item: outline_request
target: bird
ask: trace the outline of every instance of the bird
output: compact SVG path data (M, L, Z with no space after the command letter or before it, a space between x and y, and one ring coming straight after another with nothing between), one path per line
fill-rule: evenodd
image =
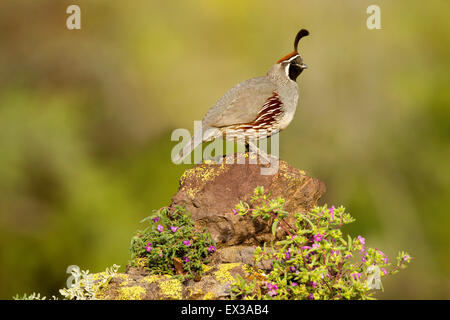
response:
M301 29L296 35L294 42L294 50L277 61L264 76L249 79L238 84L227 91L208 111L202 120L201 131L196 133L200 139L191 138L189 142L179 152L172 155L172 162L181 163L200 143L211 141L220 137L230 140L235 139L241 139L245 141L246 147L251 146L256 150L260 151L252 141L258 139L267 138L285 129L292 122L298 103L298 91L297 78L307 67L298 51L298 42L304 37L309 35L309 30Z

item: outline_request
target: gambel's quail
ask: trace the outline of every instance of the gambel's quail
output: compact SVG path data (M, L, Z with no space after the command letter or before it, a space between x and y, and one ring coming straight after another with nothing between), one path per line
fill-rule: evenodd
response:
M185 158L200 144L221 137L228 139L239 139L244 140L246 144L250 144L252 140L268 137L286 128L292 120L298 103L298 88L296 80L303 70L307 68L298 52L298 42L303 37L309 35L308 30L302 29L296 35L294 43L294 51L281 58L276 62L265 76L250 79L239 84L229 90L207 113L202 121L202 132L198 133L201 139L192 139L179 153L174 155L172 159L175 163L179 163Z

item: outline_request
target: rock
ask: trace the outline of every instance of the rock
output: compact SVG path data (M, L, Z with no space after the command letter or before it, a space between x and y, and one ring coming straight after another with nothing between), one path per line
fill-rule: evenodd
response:
M224 263L208 267L204 265L204 273L199 281L190 280L184 283L172 276L164 275L150 275L133 268L128 269L126 273L118 273L111 279L107 285L99 289L96 295L96 299L107 300L177 300L182 299L199 300L222 299L229 298L231 293L231 283L236 275L239 275L251 279L258 278L263 279L261 275L254 271L247 265L240 263Z
M178 192L173 196L171 206L184 206L191 216L198 230L207 229L215 240L218 248L208 266L204 265L201 277L182 283L176 276L162 275L150 275L142 269L130 268L124 273L115 275L108 284L101 288L97 295L99 299L219 299L231 298L231 284L237 274L251 281L256 279L259 286L264 286L264 270L270 269L271 261L261 261L255 267L253 258L254 246L285 236L280 228L273 237L271 230L271 222L244 216L235 215L231 210L241 201L248 202L257 186L263 186L266 191L271 191L274 197L280 196L286 200L284 208L291 216L296 212L304 212L314 207L325 191L325 184L316 179L306 176L303 171L293 168L284 161L279 160L279 171L272 175L262 175L261 170L265 165L245 163L222 164L208 163L199 164L186 171L181 178ZM230 157L240 157L248 161L249 155L238 154Z
M274 175L261 175L261 168L269 165L250 164L248 160L248 154L244 154L247 160L244 164L234 163L211 164L205 163L197 165L190 169L186 170L180 180L180 186L178 192L173 196L171 206L182 205L189 211L196 226L200 230L206 228L216 242L219 248L233 246L241 244L246 245L259 245L272 239L270 224L260 219L253 220L250 216L243 216L235 215L231 210L241 201L248 201L253 194L254 190L257 186L263 186L266 191L271 191L274 197L280 196L286 200L284 209L292 214L296 212L305 212L314 207L319 199L325 192L325 184L317 179L306 176L304 172L292 167L283 160L279 160L279 169ZM277 234L278 239L284 235L281 230ZM242 153L230 157L243 157Z

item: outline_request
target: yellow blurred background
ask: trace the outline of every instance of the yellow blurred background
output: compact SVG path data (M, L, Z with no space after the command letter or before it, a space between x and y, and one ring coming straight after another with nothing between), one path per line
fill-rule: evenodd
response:
M328 190L321 203L343 205L358 220L343 231L355 235L365 235L368 245L382 249L393 261L398 250L405 249L415 258L407 270L384 280L384 289L375 297L390 299L450 299L450 93L449 88L450 2L445 0L370 0L263 1L259 0L126 1L96 0L53 1L1 0L0 5L0 298L9 299L16 294L36 292L50 296L66 285L66 267L73 264L97 273L114 264L127 265L130 240L142 219L156 209L169 203L178 186L178 178L188 166L176 166L170 162L171 130L181 127L192 130L194 120L200 120L208 109L230 88L243 80L265 74L274 62L291 51L296 32L303 26L312 33L300 42L300 52L309 68L299 77L300 97L299 107L292 123L280 136L280 156L292 165L325 182ZM381 7L381 31L366 28L367 7L375 3ZM66 9L72 3L81 7L81 30L68 30Z

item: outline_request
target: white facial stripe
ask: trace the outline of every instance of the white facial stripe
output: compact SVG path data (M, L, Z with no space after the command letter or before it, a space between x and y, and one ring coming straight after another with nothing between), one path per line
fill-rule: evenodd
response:
M290 64L290 62L300 56L299 55L299 54L292 56L291 58L285 61L285 62L289 62Z

